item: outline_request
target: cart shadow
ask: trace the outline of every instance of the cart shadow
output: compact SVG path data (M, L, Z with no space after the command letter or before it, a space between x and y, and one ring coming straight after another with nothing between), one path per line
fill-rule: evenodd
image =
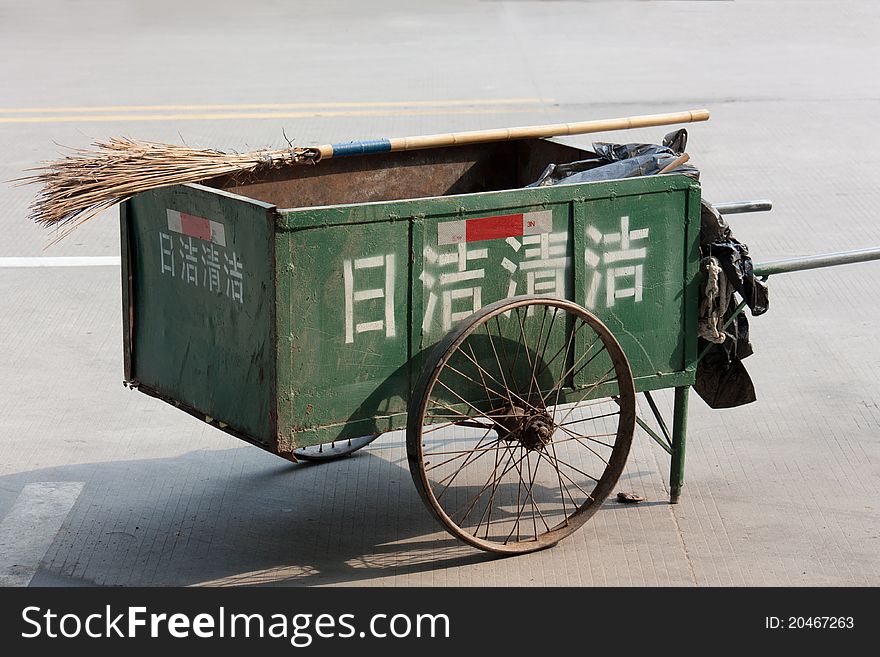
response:
M445 533L426 510L412 483L399 434L391 434L349 458L322 464L290 464L252 447L195 451L172 458L91 463L44 469L0 477L0 517L27 483L46 481L80 481L86 484L30 584L36 586L305 586L365 582L406 583L406 576L433 571L434 583L459 585L462 567L488 562L499 557L468 547ZM628 506L608 501L602 510Z
M369 448L341 461L318 464L289 464L252 447L191 452L174 458L71 465L0 476L0 517L4 514L27 483L53 481L78 481L86 483L30 585L169 586L191 585L242 586L341 584L443 570L490 560L495 557L464 545L441 530L418 497L399 446L384 450L381 441L375 453Z
M445 532L425 508L411 479L402 432L391 432L350 457L323 463L289 463L254 447L195 451L169 458L82 464L44 469L0 477L0 505L16 496L27 483L43 481L84 481L83 490L42 562L32 584L158 585L249 586L342 584L382 580L397 583L400 577L431 571L435 582L458 583L457 568L498 558L465 545ZM389 376L353 413L348 424L388 414L399 402L401 380L408 381L421 359L415 359ZM523 351L523 381L538 374L539 389L549 389L553 383L540 355Z

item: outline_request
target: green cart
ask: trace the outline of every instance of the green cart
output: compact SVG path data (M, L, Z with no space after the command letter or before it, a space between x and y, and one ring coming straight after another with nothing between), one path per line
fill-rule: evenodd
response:
M406 429L408 457L414 482L429 509L452 534L479 548L502 553L522 553L551 546L581 526L607 498L623 470L637 422L671 454L670 497L678 499L683 477L688 389L694 382L698 353L700 186L685 175L663 175L597 183L523 189L550 163L583 160L585 152L552 140L525 140L348 157L274 171L258 178L212 180L208 186L182 185L140 194L121 206L125 379L129 386L168 402L241 439L291 460L318 460L350 454L385 432ZM880 257L879 249L757 268L764 274ZM674 418L669 432L649 393L662 388L675 389ZM645 393L657 418L656 431L637 416L636 393Z

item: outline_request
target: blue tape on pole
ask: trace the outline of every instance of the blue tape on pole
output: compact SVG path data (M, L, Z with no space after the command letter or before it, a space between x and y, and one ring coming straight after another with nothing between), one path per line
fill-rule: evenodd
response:
M375 140L365 140L331 144L333 151L333 157L340 157L365 154L372 153L387 152L391 151L391 142L387 139L379 139Z

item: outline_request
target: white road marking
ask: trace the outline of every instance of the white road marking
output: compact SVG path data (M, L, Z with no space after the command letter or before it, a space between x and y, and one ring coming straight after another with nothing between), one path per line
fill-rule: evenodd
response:
M83 489L84 482L38 482L25 485L11 509L0 523L0 586L27 586L36 572L39 564L54 540L63 523Z
M120 266L121 260L119 256L89 256L41 257L0 257L0 268L27 268L50 267L83 267L106 266Z

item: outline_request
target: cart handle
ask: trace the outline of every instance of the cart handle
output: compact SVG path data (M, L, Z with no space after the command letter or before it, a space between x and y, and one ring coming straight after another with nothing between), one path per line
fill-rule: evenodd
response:
M799 271L856 263L880 260L880 246L863 249L801 257L756 264L753 268L755 276L765 280L771 275ZM727 329L737 316L745 310L746 300L741 300L722 327L722 331ZM701 361L706 355L713 345L708 343L698 355L697 361Z
M880 246L848 251L814 255L774 261L754 265L754 274L759 277L765 278L771 275L863 262L880 260Z
M772 208L772 202L769 200L757 200L753 201L730 202L713 204L714 208L723 215L734 214L770 211Z

